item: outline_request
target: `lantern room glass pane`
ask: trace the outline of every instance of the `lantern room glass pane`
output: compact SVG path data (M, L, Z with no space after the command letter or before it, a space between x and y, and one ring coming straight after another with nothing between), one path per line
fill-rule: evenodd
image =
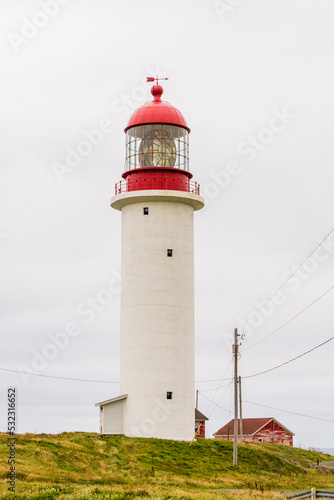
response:
M138 127L134 127L135 132L136 134L136 138L140 139L142 138L143 128L142 126L136 126Z

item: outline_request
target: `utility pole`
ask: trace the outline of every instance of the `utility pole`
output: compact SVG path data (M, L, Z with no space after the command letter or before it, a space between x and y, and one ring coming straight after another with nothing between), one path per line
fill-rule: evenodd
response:
M233 455L233 466L237 466L237 454L238 432L238 331L235 327L234 334L234 343L233 347L234 359L234 434Z
M240 442L243 442L243 428L242 411L242 399L241 382L241 376L239 376L239 401L240 419Z
M198 411L198 396L199 392L200 391L196 390L196 408Z

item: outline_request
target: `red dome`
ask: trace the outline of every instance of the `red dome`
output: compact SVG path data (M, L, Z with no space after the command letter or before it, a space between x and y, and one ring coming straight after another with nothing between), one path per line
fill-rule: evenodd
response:
M125 133L130 127L153 123L164 123L179 126L185 128L189 133L190 130L185 119L180 111L169 103L161 100L161 96L163 92L163 88L159 85L154 85L151 90L151 92L154 97L153 101L146 103L135 111L131 117L125 129Z

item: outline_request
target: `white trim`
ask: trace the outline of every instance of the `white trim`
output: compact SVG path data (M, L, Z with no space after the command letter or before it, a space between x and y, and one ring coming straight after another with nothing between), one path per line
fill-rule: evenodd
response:
M131 191L122 193L114 196L111 200L111 207L120 211L126 205L143 202L147 203L152 201L182 203L192 206L194 211L202 209L204 206L204 198L201 196L193 193L174 190L140 190L136 191Z
M281 427L288 433L293 436L295 435L295 434L273 417L269 419L268 420L263 426L262 426L258 429L252 434L251 435L252 437L258 432L271 422L273 421Z
M128 394L125 394L105 401L98 403L95 404L96 408L98 406L103 406L107 404L115 402L120 400L125 399L128 397Z
M271 422L275 420L274 418L269 418L268 421L256 430L255 430L253 434L251 434L252 437L257 433Z

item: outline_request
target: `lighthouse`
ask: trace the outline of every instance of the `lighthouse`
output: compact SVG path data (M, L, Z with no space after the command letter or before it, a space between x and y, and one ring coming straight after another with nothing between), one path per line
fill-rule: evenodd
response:
M111 207L121 212L122 237L121 248L121 272L122 278L120 340L120 397L99 403L101 432L107 434L122 434L133 437L145 437L181 440L191 440L195 434L194 339L194 212L203 208L204 203L199 186L194 180L189 165L189 127L181 112L169 103L162 100L163 89L158 80L151 88L153 99L134 112L125 128L126 140L125 168L121 179L116 185Z

